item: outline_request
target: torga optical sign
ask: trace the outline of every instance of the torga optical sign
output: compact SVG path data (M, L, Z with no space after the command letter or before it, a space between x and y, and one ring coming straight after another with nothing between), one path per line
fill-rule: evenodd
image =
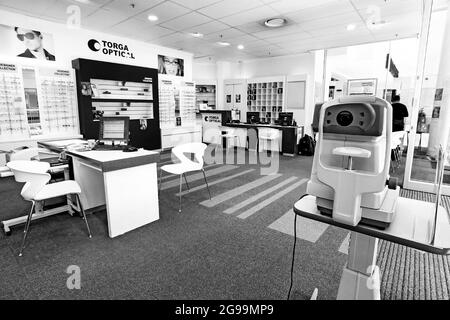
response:
M88 42L88 46L91 50L96 52L101 51L104 55L114 56L132 59L135 59L134 54L130 52L127 45L122 44L103 40L99 41L95 39L90 39Z

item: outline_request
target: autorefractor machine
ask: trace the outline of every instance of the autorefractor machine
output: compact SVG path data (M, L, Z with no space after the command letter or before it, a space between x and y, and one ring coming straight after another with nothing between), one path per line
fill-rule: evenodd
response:
M447 212L437 202L435 211L432 203L399 197L400 188L396 184L396 180L389 177L392 127L392 106L385 100L372 96L348 96L330 101L315 110L320 112L320 117L313 117L319 121L312 127L318 127L319 131L310 181L308 182L306 194L294 205L294 211L297 215L343 228L351 231L347 264L344 268L338 292L338 299L380 299L380 278L379 269L376 265L378 238L406 245L417 249L439 254L450 254L450 224Z
M311 178L307 186L307 193L316 196L317 206L323 214L331 215L335 221L354 226L361 222L381 228L387 227L393 219L400 188L396 186L396 179L389 179L389 174L391 147L391 126L387 125L392 123L392 107L387 101L377 98L349 97L338 101L334 100L322 106L320 114L319 137L314 159Z

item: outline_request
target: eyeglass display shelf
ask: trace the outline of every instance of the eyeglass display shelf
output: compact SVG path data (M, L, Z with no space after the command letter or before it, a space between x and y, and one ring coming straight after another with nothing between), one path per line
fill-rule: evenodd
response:
M440 255L450 255L450 223L448 211L444 207L439 206L436 223L435 240L433 244L431 244L434 230L435 208L434 203L399 197L397 201L397 206L393 221L387 228L383 230L361 224L354 226L347 225L337 222L328 216L321 214L317 207L315 196L307 195L294 204L294 212L298 215L310 219L335 226L352 231L413 248L419 250Z
M92 102L122 102L127 103L125 102L134 103L140 103L149 102L153 102L153 99L135 99L117 98L92 98Z

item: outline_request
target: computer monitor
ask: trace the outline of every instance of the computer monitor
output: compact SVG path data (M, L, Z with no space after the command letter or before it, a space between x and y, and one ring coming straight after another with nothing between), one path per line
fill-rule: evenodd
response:
M279 115L279 124L283 126L292 126L293 122L293 113L291 112L281 112Z
M129 139L129 117L102 117L100 124L99 141L110 141L123 142L128 143Z
M250 123L259 123L260 121L260 116L259 112L247 112L247 122Z

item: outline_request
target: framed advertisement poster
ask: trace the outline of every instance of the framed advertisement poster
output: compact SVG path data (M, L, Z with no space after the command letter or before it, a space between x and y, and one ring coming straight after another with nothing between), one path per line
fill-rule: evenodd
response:
M56 61L53 37L51 34L45 33L40 30L26 28L21 26L12 26L0 24L0 39L2 44L0 47L0 55L11 56L41 60Z
M371 79L352 79L348 80L347 89L348 95L359 95L374 96L376 95L377 85L377 80L378 79L375 78Z

